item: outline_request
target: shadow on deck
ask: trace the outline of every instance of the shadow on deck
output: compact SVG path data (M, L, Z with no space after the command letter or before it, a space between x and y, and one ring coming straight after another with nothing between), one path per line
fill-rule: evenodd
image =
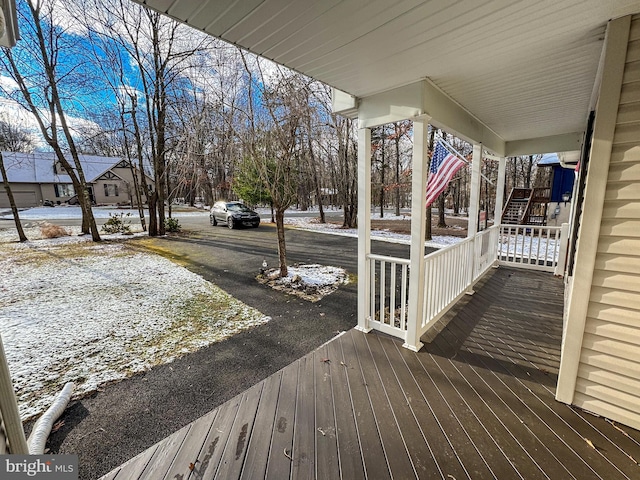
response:
M104 479L130 479L271 478L382 479L386 478L499 479L631 479L640 476L640 432L588 414L553 400L560 358L563 292L562 281L543 273L502 268L488 274L477 287L475 296L465 298L447 317L447 325L417 354L402 348L401 342L377 333L363 334L353 329L288 366L107 474Z

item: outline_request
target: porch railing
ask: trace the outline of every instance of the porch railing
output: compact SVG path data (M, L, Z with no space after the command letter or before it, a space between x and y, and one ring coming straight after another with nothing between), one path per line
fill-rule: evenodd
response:
M425 256L424 302L423 317L419 327L418 335L421 336L467 292L470 292L473 285L489 268L495 264L496 257L498 232L499 227L495 226L479 233L473 237Z
M372 254L368 256L370 264L370 327L396 337L405 339L405 333L407 328L409 269L410 260Z
M425 265L424 286L424 305L422 318L419 324L420 334L424 333L429 326L443 314L495 263L497 247L498 227L496 226L460 242L427 255L423 259ZM402 339L406 337L408 314L409 270L410 260L371 254L367 257L370 263L369 327Z
M422 294L424 299L418 316L416 338L420 337L466 293L471 293L473 285L493 266L499 264L523 268L531 268L563 274L568 226L559 227L517 226L509 225L492 227L458 243L439 250L423 257L424 272ZM409 324L409 272L410 260L370 254L368 258L370 265L368 317L369 327L407 341L407 329Z
M563 234L563 226L502 225L500 229L497 258L500 264L545 271L561 274L564 266L564 244L567 238L567 234Z

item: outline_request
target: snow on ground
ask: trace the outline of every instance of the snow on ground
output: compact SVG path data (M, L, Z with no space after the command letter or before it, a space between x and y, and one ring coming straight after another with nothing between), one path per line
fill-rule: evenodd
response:
M319 224L315 218L303 217L285 217L284 222L288 225L307 230L343 236L354 237L358 236L357 229L347 229L335 224ZM375 230L371 232L371 239L382 240L393 243L397 243L410 244L410 235L380 230ZM436 248L440 248L457 243L465 239L461 237L447 236L440 236L434 235L431 241L426 241L424 246Z
M558 241L554 238L536 237L529 235L521 235L523 234L513 235L506 234L501 237L498 247L500 256L529 259L534 260L555 261L558 255L560 246Z
M271 287L278 290L282 290L310 301L315 302L335 291L342 284L347 284L349 281L346 271L342 268L330 266L324 266L317 264L306 264L287 267L287 276L280 276L280 268L268 270L265 274L258 277L258 281L265 283Z
M19 214L21 220L74 219L82 219L82 214L80 206L60 205L53 207L37 207L21 210ZM138 218L138 212L136 209L112 207L94 207L92 208L95 218L100 219L106 219L115 214L130 214L132 220ZM199 216L208 216L208 211L192 211L186 212L177 210L172 212L172 216L176 217ZM13 216L11 211L7 209L0 212L0 219L12 220Z
M0 289L0 330L18 398L22 419L28 419L42 412L67 381L76 381L76 396L96 390L100 385L124 378L203 347L247 328L266 322L269 318L235 299L202 278L158 255L140 252L125 242L77 243L80 237L66 237L60 239L0 244L0 270L3 274Z

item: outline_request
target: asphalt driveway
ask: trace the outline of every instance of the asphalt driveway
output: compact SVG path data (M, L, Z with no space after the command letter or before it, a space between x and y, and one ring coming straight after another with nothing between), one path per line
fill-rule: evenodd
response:
M340 332L356 326L356 305L357 239L289 229L286 234L288 263L316 263L342 267L352 274L354 281L314 304L272 289L254 280L264 259L271 267L277 264L276 234L273 225L263 225L256 229L229 230L225 227L211 227L206 216L180 219L185 230L183 234L162 238L141 240L137 248L151 249L169 257L222 288L237 298L273 318L269 322L139 375L105 387L94 395L71 404L62 417L65 425L50 436L48 447L51 453L76 453L80 460L80 479L98 478L173 432L324 343ZM409 246L374 242L373 252L408 258Z

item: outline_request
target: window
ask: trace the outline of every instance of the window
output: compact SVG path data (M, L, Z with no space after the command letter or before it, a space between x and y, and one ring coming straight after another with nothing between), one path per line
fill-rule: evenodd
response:
M75 195L75 192L72 184L54 184L54 188L56 197L70 197Z
M109 197L110 196L119 196L118 188L118 184L104 184L104 190L105 196Z

